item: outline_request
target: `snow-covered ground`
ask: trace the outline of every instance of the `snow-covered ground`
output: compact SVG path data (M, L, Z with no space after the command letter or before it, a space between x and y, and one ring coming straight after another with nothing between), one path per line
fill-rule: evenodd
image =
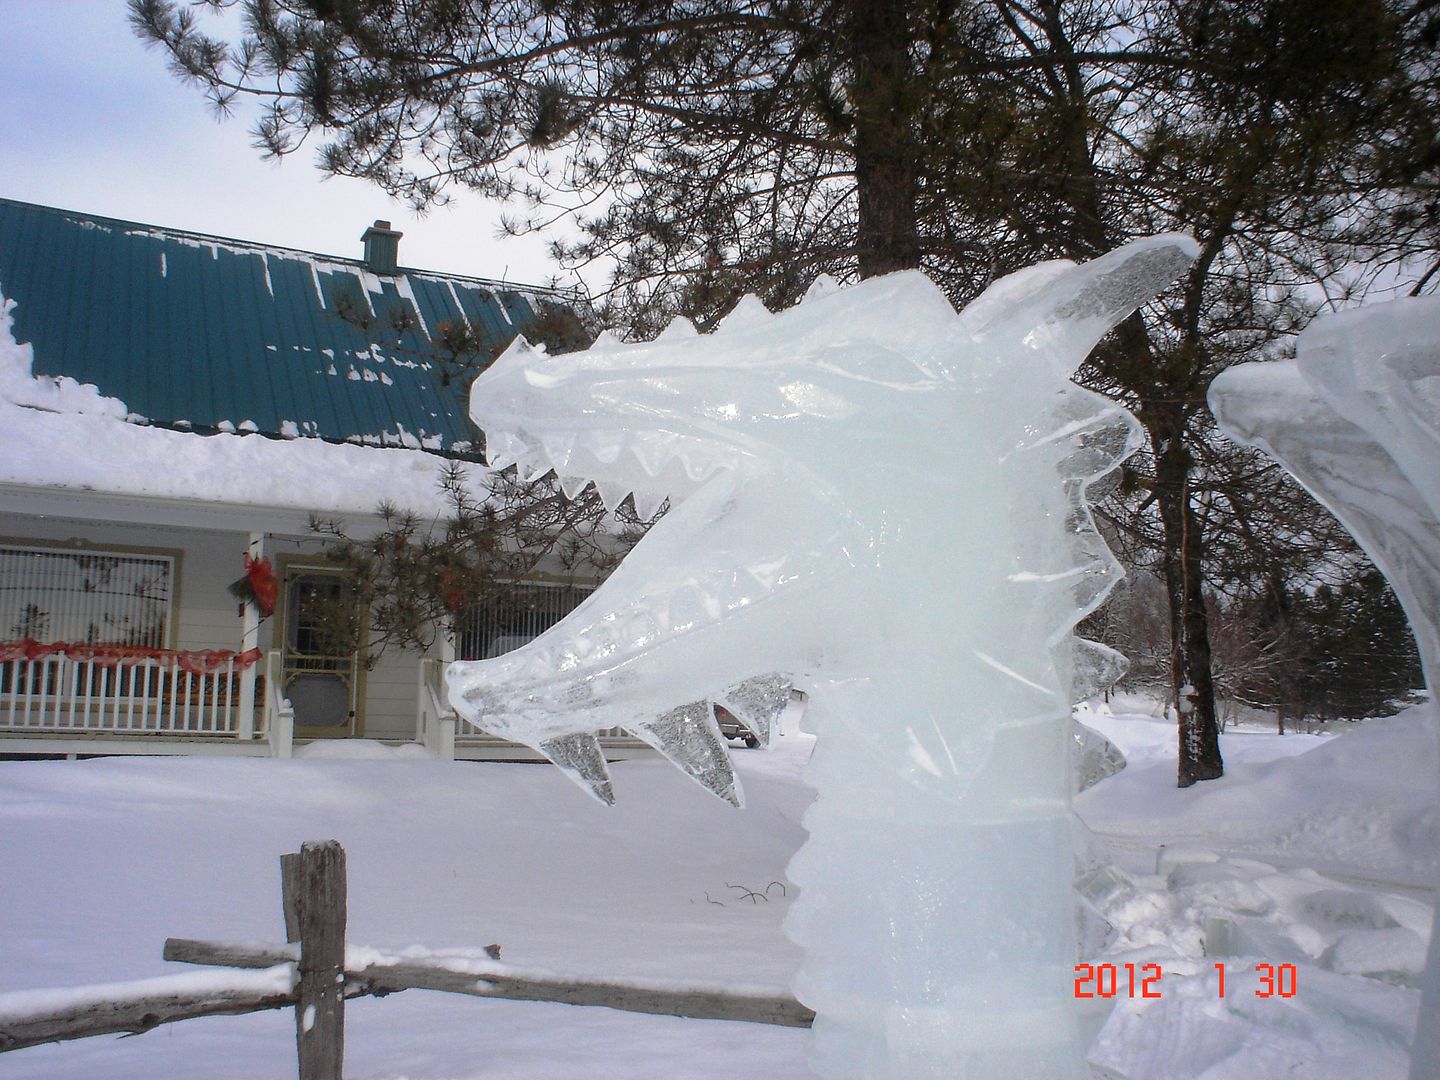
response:
M1080 718L1119 744L1129 760L1128 768L1079 796L1076 806L1121 871L1098 871L1092 883L1093 900L1117 931L1100 958L1118 966L1156 964L1163 973L1156 1001L1122 996L1092 1049L1092 1061L1129 1080L1219 1080L1305 1076L1309 1080L1405 1078L1431 921L1440 837L1437 788L1440 717L1431 705L1361 724L1339 736L1278 735L1240 729L1222 737L1226 777L1177 791L1173 727L1130 701L1080 710Z
M552 767L435 762L352 743L347 754L271 760L137 759L0 763L0 993L126 980L186 971L159 958L166 936L279 942L279 855L310 839L339 838L349 855L351 942L385 948L503 946L503 960L530 969L783 989L798 959L783 933L785 864L805 835L799 821L810 797L801 777L811 738L787 734L775 752L736 750L749 806L728 809L660 760L616 764L617 807L594 804ZM1115 928L1097 958L1123 973L1119 1005L1092 1001L1096 1064L1126 1080L1403 1077L1436 870L1436 710L1424 706L1334 737L1227 732L1225 779L1176 792L1172 730L1137 701L1116 701L1081 713L1126 752L1130 767L1080 796L1079 809L1115 861L1088 876L1089 897ZM346 1075L355 1080L806 1078L805 1031L411 991L347 1006ZM293 1016L280 1012L188 1021L127 1040L103 1037L0 1056L0 1076L17 1080L293 1077ZM1258 997L1257 963L1294 966L1294 996ZM1124 964L1158 965L1160 999L1128 999ZM1226 995L1219 997L1217 962L1226 964Z

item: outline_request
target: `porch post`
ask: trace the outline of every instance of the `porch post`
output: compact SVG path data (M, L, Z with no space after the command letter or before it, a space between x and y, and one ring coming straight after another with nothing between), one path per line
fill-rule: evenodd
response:
M440 702L444 709L437 720L439 727L439 757L443 760L455 760L455 742L458 722L458 718L446 699L444 675L445 669L456 660L456 647L458 628L452 625L440 634L439 649L440 654L437 671Z
M252 740L255 734L254 716L256 689L256 677L260 666L257 662L242 669L240 679L237 726L237 738L241 740ZM243 614L241 653L258 647L260 616L255 604L245 604ZM259 559L263 556L264 533L249 533L247 552L252 559Z

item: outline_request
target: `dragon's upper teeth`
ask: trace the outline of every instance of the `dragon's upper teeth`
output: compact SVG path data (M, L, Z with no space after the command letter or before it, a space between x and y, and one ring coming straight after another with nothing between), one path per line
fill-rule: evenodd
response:
M667 496L663 491L645 490L635 490L633 494L633 501L637 516L643 521L652 519Z
M598 492L607 509L614 510L624 499L629 492L629 487L622 482L611 480L595 480Z
M618 459L624 447L624 441L620 436L607 433L600 433L585 440L585 448L600 464L612 464Z
M510 433L503 431L486 432L486 450L487 458L492 468L499 469L515 462L523 449L523 444Z
M715 471L715 465L708 455L691 450L680 455L680 461L688 477L694 481L700 481Z
M566 497L573 500L577 498L589 484L589 480L583 477L566 476L562 475L559 479L560 486Z
M630 447L631 452L647 474L652 477L658 477L668 463L675 455L678 439L666 433L658 433L636 440Z
M544 454L550 465L558 471L563 470L567 467L574 449L575 441L573 436L557 435L551 435L542 440Z

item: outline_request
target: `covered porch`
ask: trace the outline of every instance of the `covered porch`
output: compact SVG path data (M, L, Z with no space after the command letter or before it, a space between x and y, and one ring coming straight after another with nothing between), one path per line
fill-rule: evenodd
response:
M488 610L470 619L456 641L439 641L428 656L395 650L369 669L353 656L333 657L308 637L299 608L305 592L336 582L304 514L284 510L58 492L18 491L0 484L0 756L223 755L287 757L312 742L362 739L394 746L416 743L442 760L540 760L530 749L480 732L457 720L444 698L443 669L456 656L492 656L516 647L559 620L589 589L553 580L519 588L515 610ZM246 557L271 560L276 578L276 610L269 618L229 593ZM602 738L607 757L620 758L653 753L647 745L617 730Z
M279 652L194 651L59 643L43 644L30 639L0 643L0 755L213 754L289 757L294 745L294 711L278 690Z

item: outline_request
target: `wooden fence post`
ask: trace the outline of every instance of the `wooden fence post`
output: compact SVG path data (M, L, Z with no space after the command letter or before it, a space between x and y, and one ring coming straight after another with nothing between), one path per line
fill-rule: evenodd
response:
M344 1031L346 891L345 853L337 841L303 844L300 853L282 855L282 887L287 939L300 942L298 1001L295 1009L300 1080L342 1080Z

